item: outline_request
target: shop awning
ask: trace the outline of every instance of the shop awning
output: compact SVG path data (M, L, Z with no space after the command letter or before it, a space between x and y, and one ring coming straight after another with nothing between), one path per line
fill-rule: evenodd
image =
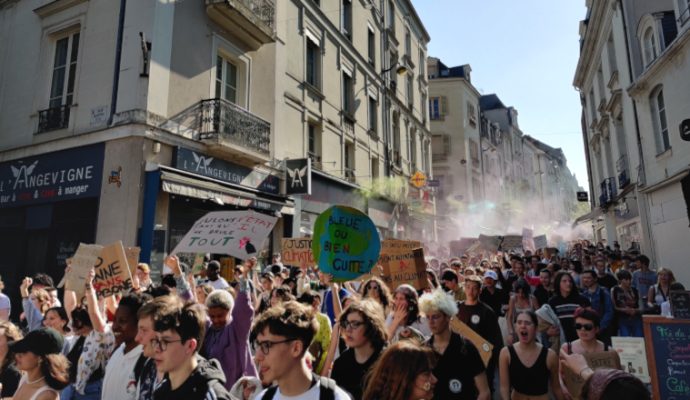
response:
M267 198L257 193L241 190L219 182L206 179L200 176L166 168L161 168L161 182L162 190L168 193L183 196L212 201L222 205L231 205L258 209L270 211L277 211L283 214L294 215L294 207L285 202Z
M573 222L572 227L576 227L576 226L586 222L594 220L603 214L603 212L601 208L598 207L596 208L590 212L579 217Z

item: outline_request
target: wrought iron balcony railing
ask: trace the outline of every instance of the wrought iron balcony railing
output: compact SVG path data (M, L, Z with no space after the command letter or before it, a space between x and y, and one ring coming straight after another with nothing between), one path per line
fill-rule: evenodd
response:
M37 133L41 133L56 130L63 129L68 126L70 114L70 105L63 105L61 106L47 109L39 111L39 120Z
M254 13L262 23L263 23L268 27L273 30L275 27L274 19L275 19L275 0L234 0L242 4Z
M198 110L198 120L199 125L197 128L200 140L207 140L211 139L222 140L245 147L266 155L270 154L270 123L234 104L224 99L209 99L201 101Z

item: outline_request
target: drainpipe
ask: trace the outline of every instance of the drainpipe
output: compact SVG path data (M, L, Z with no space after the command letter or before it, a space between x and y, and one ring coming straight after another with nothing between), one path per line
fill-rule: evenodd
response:
M639 160L638 179L638 186L642 176L646 182L646 176L643 151L639 123L639 118L635 99L631 97L632 102L638 151ZM636 195L638 203L638 209L641 203L644 216L644 222L647 227L647 237L650 249L652 253L653 259L656 259L655 254L655 248L651 233L652 232L648 216L648 204L643 194L636 190ZM622 16L626 48L627 64L631 83L634 81L629 38L628 34L627 17L624 6L623 0L618 0Z
M119 81L120 75L121 57L123 41L123 35L126 6L126 0L120 0L120 5L118 23L118 29L116 47L113 80L113 85L111 99L110 115L108 121L108 126L112 125L113 120L117 105Z

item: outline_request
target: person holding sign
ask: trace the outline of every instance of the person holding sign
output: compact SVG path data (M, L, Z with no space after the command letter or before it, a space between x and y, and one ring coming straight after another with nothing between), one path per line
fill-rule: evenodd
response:
M433 375L438 379L434 392L434 399L455 400L490 400L490 391L483 361L477 349L470 341L451 331L450 326L450 321L458 312L458 307L453 297L442 290L437 289L430 293L424 294L419 301L420 310L427 316L429 328L433 334L425 344L436 352L438 356L438 362L433 371ZM463 368L458 368L459 364Z
M549 385L555 397L559 400L564 398L559 382L558 369L558 358L555 352L540 344L536 340L538 321L536 314L530 310L517 311L514 327L517 337L517 341L501 350L499 360L499 369L501 398L518 400L527 398L537 400L549 400Z

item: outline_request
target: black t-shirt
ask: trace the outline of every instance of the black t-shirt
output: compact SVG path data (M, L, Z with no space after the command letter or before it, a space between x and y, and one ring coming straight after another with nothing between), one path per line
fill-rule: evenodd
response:
M381 353L381 349L376 349L370 358L363 364L358 363L355 357L354 349L348 349L341 354L339 358L335 360L332 371L331 377L337 384L340 387L349 393L355 399L361 399L365 384L364 379L367 374L374 363L379 357Z
M502 316L502 308L504 304L508 304L509 298L506 291L502 289L495 288L494 293L491 293L485 286L482 290L479 297L480 301L488 305L492 310L496 316Z
M451 400L476 400L479 393L474 380L476 376L484 372L485 370L484 364L479 353L473 344L456 333L451 333L450 341L444 353L441 355L433 372L438 381L435 387L434 396L435 399ZM427 345L433 348L433 336L427 341Z
M547 289L542 286L544 285L539 284L536 289L535 289L533 294L537 300L538 304L540 307L547 303L548 303L549 299L553 296L553 293Z
M604 287L610 290L617 285L618 285L618 281L617 280L612 274L608 273L604 274L606 275L600 276L599 276L597 281L599 285Z
M503 345L503 340L499 324L498 319L490 307L480 301L474 305L467 305L464 301L458 304L459 311L458 314L458 319L468 325L474 331L485 339L492 343L494 347L493 352L493 362L498 355Z
M12 397L17 390L21 375L13 363L8 363L2 370L0 374L0 382L2 385L2 391L0 394L1 398Z

